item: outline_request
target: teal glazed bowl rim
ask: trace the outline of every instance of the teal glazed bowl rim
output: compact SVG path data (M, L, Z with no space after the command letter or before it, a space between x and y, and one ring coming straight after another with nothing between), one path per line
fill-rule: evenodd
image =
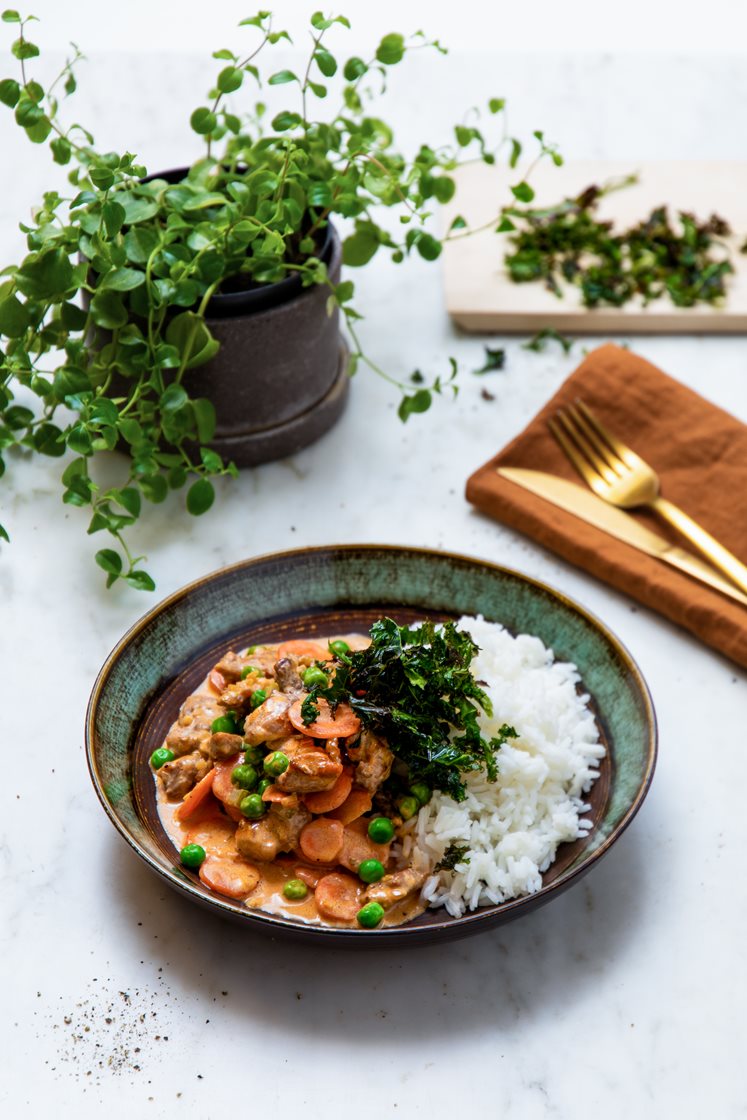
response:
M351 544L313 547L263 555L215 571L172 593L137 621L110 652L94 683L86 714L85 743L90 776L103 809L120 835L153 872L193 901L256 930L301 941L371 948L398 947L452 939L485 930L534 910L570 887L597 864L634 819L650 787L657 758L657 723L649 688L629 651L601 620L561 591L507 567L451 552L375 544ZM405 925L368 930L310 925L243 906L209 891L195 875L178 866L176 852L158 823L147 756L162 740L181 703L211 665L233 641L276 640L296 634L343 632L370 622L384 612L407 622L422 618L481 614L511 631L535 634L554 650L557 659L575 661L581 677L580 688L588 694L608 752L590 794L592 830L585 838L562 845L538 892L452 917L444 909L431 910Z

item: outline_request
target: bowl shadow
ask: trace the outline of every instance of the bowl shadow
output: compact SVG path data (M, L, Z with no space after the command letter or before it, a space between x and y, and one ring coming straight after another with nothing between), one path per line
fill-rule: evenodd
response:
M438 1038L455 1032L506 1031L524 1022L556 1017L571 1001L588 999L589 991L607 972L623 967L626 955L635 950L636 933L648 906L654 906L656 868L644 850L645 827L630 829L590 873L547 905L508 924L462 941L416 947L416 951L371 950L363 953L334 946L292 943L239 927L170 890L111 836L109 906L115 910L122 937L130 930L134 952L160 966L173 989L215 1013L216 993L222 994L220 1014L230 1029L246 1030L248 1024L283 1035L342 1037L368 1045L396 1037Z

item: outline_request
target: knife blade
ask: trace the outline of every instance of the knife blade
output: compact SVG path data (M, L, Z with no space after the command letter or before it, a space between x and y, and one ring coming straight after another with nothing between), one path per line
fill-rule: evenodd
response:
M581 486L545 472L519 468L498 467L496 473L595 527L645 553L673 566L693 578L705 583L743 605L747 605L747 597L725 580L707 564L672 544L634 519L631 515L609 504Z

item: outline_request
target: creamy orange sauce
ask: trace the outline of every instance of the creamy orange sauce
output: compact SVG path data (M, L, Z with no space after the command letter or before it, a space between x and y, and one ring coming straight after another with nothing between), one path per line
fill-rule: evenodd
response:
M207 854L203 869L209 870L210 859L227 859L240 875L251 875L250 868L257 868L259 880L242 900L246 907L312 925L362 929L354 917L349 920L335 919L319 914L313 888L309 887L308 894L302 900L288 900L282 892L288 880L301 878L310 882L337 870L356 883L357 910L366 904L366 884L356 878L355 873L335 865L311 864L295 853L283 853L271 862L244 859L238 852L235 841L236 825L213 795L184 822L175 815L182 802L167 797L162 784L154 774L157 785L158 812L165 831L178 850L189 844L200 844ZM423 912L427 906L416 892L387 909L378 928L400 925ZM323 644L341 637L354 649L365 648L370 640L365 636L356 634L313 638ZM202 697L214 703L217 697L208 674L187 700ZM396 870L396 863L390 858L386 871Z

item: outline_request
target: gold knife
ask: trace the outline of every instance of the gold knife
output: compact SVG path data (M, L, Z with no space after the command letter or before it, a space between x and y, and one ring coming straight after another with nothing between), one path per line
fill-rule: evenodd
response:
M498 467L496 473L597 528L643 552L671 565L746 606L747 597L720 576L709 565L670 543L656 533L640 524L629 514L607 503L583 487L548 473L523 468Z

